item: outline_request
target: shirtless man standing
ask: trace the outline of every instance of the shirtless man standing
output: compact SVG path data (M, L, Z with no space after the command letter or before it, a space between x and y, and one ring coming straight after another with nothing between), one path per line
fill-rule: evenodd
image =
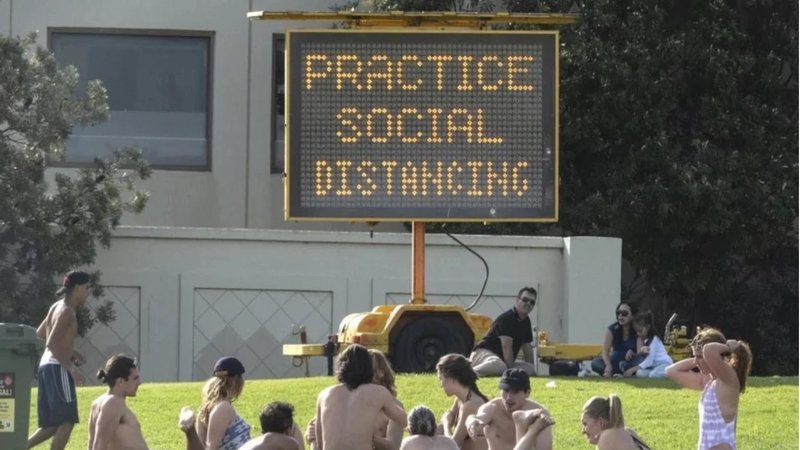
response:
M530 389L530 381L527 372L521 369L513 368L505 370L500 381L501 397L491 400L480 407L476 415L468 417L467 424L469 435L474 438L485 435L489 450L552 450L553 444L552 427L547 426L540 430L535 430L537 434L533 446L517 446L518 442L522 441L528 431L530 425L534 423L537 416L547 418L538 425L552 424L549 414L543 406L529 399Z
M126 398L135 396L142 381L134 359L120 354L112 357L107 361L105 368L98 371L97 378L109 386L108 392L95 400L92 404L90 412L89 433L89 450L148 450L143 436L140 425L136 417L126 404Z
M90 274L80 271L72 271L63 279L63 285L56 294L60 299L51 306L45 318L37 329L37 336L45 342L45 350L40 360L37 374L38 386L38 428L28 439L26 448L32 448L52 437L51 450L63 450L68 443L74 424L79 422L75 383L83 384L84 377L74 369L86 361L81 354L74 350L74 346L78 331L76 309L86 304L90 293Z
M371 358L367 348L354 343L340 354L337 361L336 376L340 384L324 389L317 398L315 433L318 450L373 450L373 434L380 411L402 428L406 428L407 422L404 410L399 406L390 392L384 386L373 384L373 368Z

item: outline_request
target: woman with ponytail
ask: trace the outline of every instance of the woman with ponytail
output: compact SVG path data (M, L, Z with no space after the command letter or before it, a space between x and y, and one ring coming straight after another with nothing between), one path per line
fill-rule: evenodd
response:
M645 450L649 449L634 431L625 427L621 399L615 394L610 394L608 398L595 396L589 399L584 406L581 417L583 433L589 442L596 445L596 450Z
M702 391L700 399L700 424L698 444L698 450L736 450L735 436L736 424L740 394L744 392L752 361L752 354L747 343L736 340L727 340L719 330L712 328L699 329L691 344L694 357L685 359L667 367L667 376L684 387Z
M436 366L441 386L447 396L456 396L451 408L442 416L442 424L445 435L452 438L462 450L486 450L488 445L486 439L482 437L473 439L468 434L466 423L468 417L477 413L479 407L489 400L479 389L476 382L478 378L468 359L459 354L448 354L441 357Z
M250 440L250 426L238 414L232 404L242 393L244 382L243 375L245 370L241 362L233 357L224 357L217 361L214 368L212 377L207 381L203 389L202 401L193 425L191 421L191 410L185 407L182 411L179 425L186 434L188 450L236 450Z

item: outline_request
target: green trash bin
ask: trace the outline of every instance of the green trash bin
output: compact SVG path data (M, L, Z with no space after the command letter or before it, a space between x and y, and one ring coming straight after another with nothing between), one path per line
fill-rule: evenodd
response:
M31 385L34 379L34 372L42 347L41 342L36 335L36 329L26 325L9 323L0 323L0 449L7 450L24 450L27 445L31 398Z

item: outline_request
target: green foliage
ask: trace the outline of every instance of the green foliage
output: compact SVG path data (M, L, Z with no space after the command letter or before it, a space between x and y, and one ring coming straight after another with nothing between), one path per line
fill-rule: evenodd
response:
M138 213L145 207L148 194L137 190L134 183L150 176L150 169L137 150L127 149L117 152L111 161L95 160L93 165L80 169L73 177L56 172L52 186L47 183L45 171L48 160L62 159L65 142L73 126L97 124L108 117L107 94L99 81L89 81L85 98L74 95L79 76L74 67L59 68L50 51L34 46L35 35L24 38L0 37L0 159L0 253L0 321L37 324L54 298L56 277L75 267L91 265L96 255L95 243L109 246L112 231L119 223L124 212ZM110 304L105 304L94 315L85 309L79 317L79 330L83 335L97 319L106 322L114 319ZM102 293L98 273L93 274L96 296Z
M504 224L448 224L448 232L614 236L623 238L623 258L633 267L635 286L622 289L633 302L661 313L662 322L673 310L693 323L717 325L728 335L752 342L756 373L798 373L797 350L798 276L798 164L797 2L745 0L741 1L679 2L668 0L599 0L571 2L560 0L506 0L503 5L511 12L577 12L579 23L561 28L560 103L560 215L558 225Z
M532 397L548 408L556 421L554 432L556 449L587 449L592 448L581 434L580 411L585 401L592 396L616 393L621 396L626 426L632 427L655 449L687 449L696 447L698 426L697 411L699 392L679 388L669 380L633 380L567 377L551 378L532 378ZM767 449L781 449L798 448L798 377L750 378L746 393L741 397L737 427L737 443L740 448ZM163 450L185 449L184 437L177 427L177 416L182 406L199 407L202 383L148 383L146 379L136 397L128 399L128 404L139 420L149 448ZM251 432L254 437L260 432L258 416L264 405L273 401L287 401L295 405L295 419L303 429L314 414L317 393L336 382L331 377L271 380L247 380L242 396L234 403L238 413L253 427ZM401 375L397 378L398 396L407 411L420 404L425 404L436 413L437 420L452 403L452 398L445 397L435 374ZM67 450L85 449L88 435L87 420L83 420L75 426ZM84 412L95 398L105 392L105 387L78 388L79 409ZM478 380L480 390L489 396L499 395L496 377ZM36 424L36 391L31 394L31 423ZM555 387L545 387L549 381L555 381Z

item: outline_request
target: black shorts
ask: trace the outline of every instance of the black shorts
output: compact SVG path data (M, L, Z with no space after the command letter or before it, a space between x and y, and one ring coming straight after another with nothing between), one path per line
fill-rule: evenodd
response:
M71 423L79 423L75 384L71 374L59 364L46 364L40 366L37 373L38 383L38 416L40 428L57 427L64 424Z

